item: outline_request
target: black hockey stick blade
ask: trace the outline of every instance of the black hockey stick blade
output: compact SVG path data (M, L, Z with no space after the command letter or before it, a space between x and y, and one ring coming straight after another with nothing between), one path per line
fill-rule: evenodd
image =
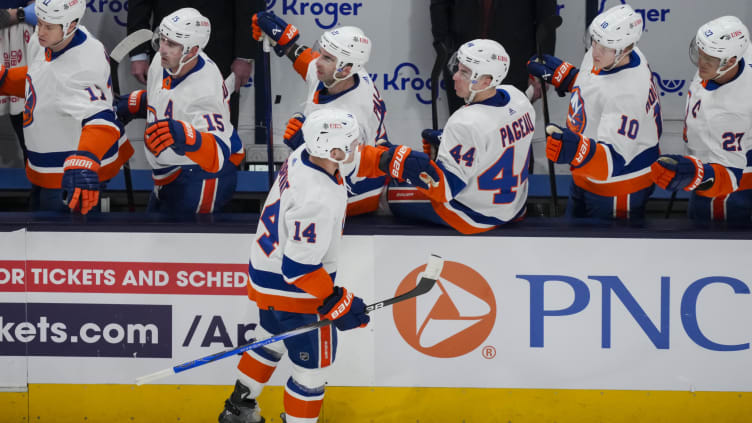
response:
M136 385L142 385L148 383L225 358L232 356L276 342L332 324L331 320L324 319L279 334L200 358L136 378ZM444 262L442 258L431 253L421 278L416 287L407 292L395 297L366 306L365 311L367 313L413 298L426 293L434 286L442 271Z

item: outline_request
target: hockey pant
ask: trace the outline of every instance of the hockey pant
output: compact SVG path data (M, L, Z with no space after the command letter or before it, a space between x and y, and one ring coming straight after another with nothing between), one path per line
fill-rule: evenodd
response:
M585 217L609 220L616 219L621 219L640 220L644 218L646 204L654 190L654 185L627 195L620 195L613 197L606 197L595 194L585 190L574 183L570 185L570 192L565 215L568 217L583 218Z
M146 212L157 212L169 214L177 214L210 213L219 212L231 199L235 191L237 183L237 167L228 161L220 172L214 173L205 172L198 166L182 166L177 177L173 180L163 185L156 184L150 196Z
M284 406L287 423L316 423L323 402L325 385L329 367L334 362L337 346L337 330L331 325L274 343L244 353L238 365L239 380L251 390L250 398L258 398L264 385L268 382L281 358L287 354L292 364L292 373L286 383L284 395ZM267 310L259 310L259 325L254 332L257 339L274 335L317 321L320 317L316 314L306 314Z
M470 220L456 218L454 225L438 214L430 200L416 188L405 182L397 182L393 180L387 185L387 199L389 208L393 215L401 220L417 222L428 222L452 228L463 233L479 233L503 225L508 222L482 215L454 200L444 204L446 210L458 210L465 214ZM527 212L524 206L511 221L517 221L523 218ZM448 219L453 215L447 214Z
M712 198L705 197L692 193L689 200L688 209L688 216L694 221L699 222L722 221L733 223L749 223L752 219L752 190L743 190L734 192L730 194Z

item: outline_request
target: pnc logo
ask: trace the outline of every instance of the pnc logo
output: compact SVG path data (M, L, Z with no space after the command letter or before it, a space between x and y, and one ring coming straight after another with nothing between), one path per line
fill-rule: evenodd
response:
M496 304L492 290L488 282L475 270L461 263L446 261L439 279L431 291L414 299L395 304L393 308L393 315L398 331L405 341L416 350L426 355L439 358L449 358L462 356L476 349L486 340L494 326L496 317ZM425 266L421 266L415 269L404 278L396 291L403 292L415 287Z

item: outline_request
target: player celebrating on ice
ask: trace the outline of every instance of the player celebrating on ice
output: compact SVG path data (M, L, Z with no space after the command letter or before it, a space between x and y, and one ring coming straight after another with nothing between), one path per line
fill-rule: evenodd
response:
M242 144L230 121L228 101L229 92L217 67L203 51L210 38L210 21L193 8L182 8L163 18L155 37L159 54L152 59L147 78L147 90L139 90L122 97L117 104L117 114L125 124L135 117L146 118L145 140L146 156L152 168L155 187L146 210L173 214L192 213L213 213L229 202L235 190L237 179L237 167L244 157Z
M26 98L23 116L24 133L28 154L26 173L32 185L30 204L32 210L62 211L69 210L85 214L98 204L100 188L114 176L133 153L132 147L124 136L124 132L112 109L112 92L109 84L110 71L104 46L79 24L87 6L84 0L48 0L35 2L35 11L39 24L28 45L28 66L7 69L0 64L0 94Z
M752 133L752 69L742 56L749 45L749 30L736 16L725 16L713 20L701 26L690 46L690 57L698 69L687 94L684 138L687 143L688 156L674 155L661 156L652 166L652 175L655 183L665 189L673 190L682 189L691 192L688 210L689 217L696 221L724 220L735 222L749 222L752 215L752 181L743 176L744 168L750 165L750 140Z
M364 145L388 145L386 129L384 122L386 106L364 66L368 61L371 50L371 42L359 28L348 26L339 27L322 34L315 49L295 43L299 38L298 29L270 12L261 12L254 15L252 21L254 38L258 40L266 36L275 44L274 51L279 57L286 55L293 63L293 68L308 84L308 94L303 117L298 114L289 120L284 137L285 143L294 149L302 143L299 131L306 116L315 110L326 107L335 107L350 111L356 116L363 132L361 139ZM350 165L343 166L342 171L348 190L348 216L375 211L378 207L380 195L385 185L385 177L365 178L356 176L358 159Z
M590 25L591 47L586 53L579 69L553 56L532 57L528 63L528 72L554 85L560 95L571 91L571 97L566 126L549 125L546 155L553 162L571 165L572 181L566 215L572 217L593 217L605 219L639 219L644 217L645 205L654 188L650 173L650 166L658 156L658 143L662 130L662 121L659 99L647 61L636 45L642 33L643 23L641 16L626 4L613 7L597 16Z
M369 321L363 301L341 286L334 283L347 202L347 192L339 172L340 166L354 160L360 132L357 120L352 114L339 109L323 108L310 113L302 127L304 145L295 150L284 163L266 200L252 247L249 268L249 296L259 308L259 325L256 330L259 338L278 334L323 319L330 319L339 331L365 326ZM325 327L244 353L238 366L239 374L235 387L219 418L220 423L252 423L263 422L256 399L285 353L292 361L292 371L285 388L284 403L287 423L309 423L317 420L323 400L328 370L336 357L338 331Z

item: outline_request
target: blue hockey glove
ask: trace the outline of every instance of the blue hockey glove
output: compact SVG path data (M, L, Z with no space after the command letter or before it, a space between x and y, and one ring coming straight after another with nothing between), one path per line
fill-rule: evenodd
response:
M704 190L711 187L715 178L715 172L712 166L708 164L704 164L698 159L692 156L670 155L661 155L651 166L651 177L656 185L664 189L674 191L674 190L683 189L687 191L692 191L697 189Z
M305 116L300 113L295 113L292 118L288 121L283 138L283 142L294 151L301 145L304 143L303 133L301 129L305 120Z
M62 180L63 202L69 207L71 211L78 211L82 214L86 214L98 203L99 197L100 182L98 173L100 166L100 160L93 154L86 151L77 151L66 158L64 163L63 170L64 171Z
M437 150L440 144L442 133L443 135L443 130L424 129L421 134L422 138L423 152L432 157L431 147Z
M263 36L269 37L269 39L273 41L275 53L280 57L284 56L286 51L299 37L299 31L294 25L286 23L284 20L278 17L272 12L265 11L254 14L252 18L252 24L253 38L261 42Z
M439 170L435 163L430 159L428 155L422 152L413 151L406 145L392 147L381 155L378 167L379 169L398 181L405 181L414 186L426 189L439 186L440 181Z
M570 164L575 168L581 167L589 161L594 155L596 151L596 143L592 140L568 129L554 124L549 124L546 129L547 135L546 154L548 159L556 163L566 163Z
M576 79L579 69L571 64L551 55L543 55L541 59L535 54L527 63L527 69L530 74L541 78L545 81L555 86L557 92L560 96L564 96L566 92L570 91Z
M146 118L147 95L146 90L136 90L127 95L120 95L115 97L115 109L118 120L124 125L127 125L133 118Z
M148 149L156 156L157 156L168 147L172 148L178 155L183 155L187 152L197 151L201 146L201 134L191 125L183 121L168 119L162 119L146 127L145 134L145 143Z
M343 287L335 286L332 294L324 300L323 304L317 309L319 314L324 318L333 321L333 324L341 331L362 327L366 326L371 318L365 313L365 305L362 299L354 295Z

